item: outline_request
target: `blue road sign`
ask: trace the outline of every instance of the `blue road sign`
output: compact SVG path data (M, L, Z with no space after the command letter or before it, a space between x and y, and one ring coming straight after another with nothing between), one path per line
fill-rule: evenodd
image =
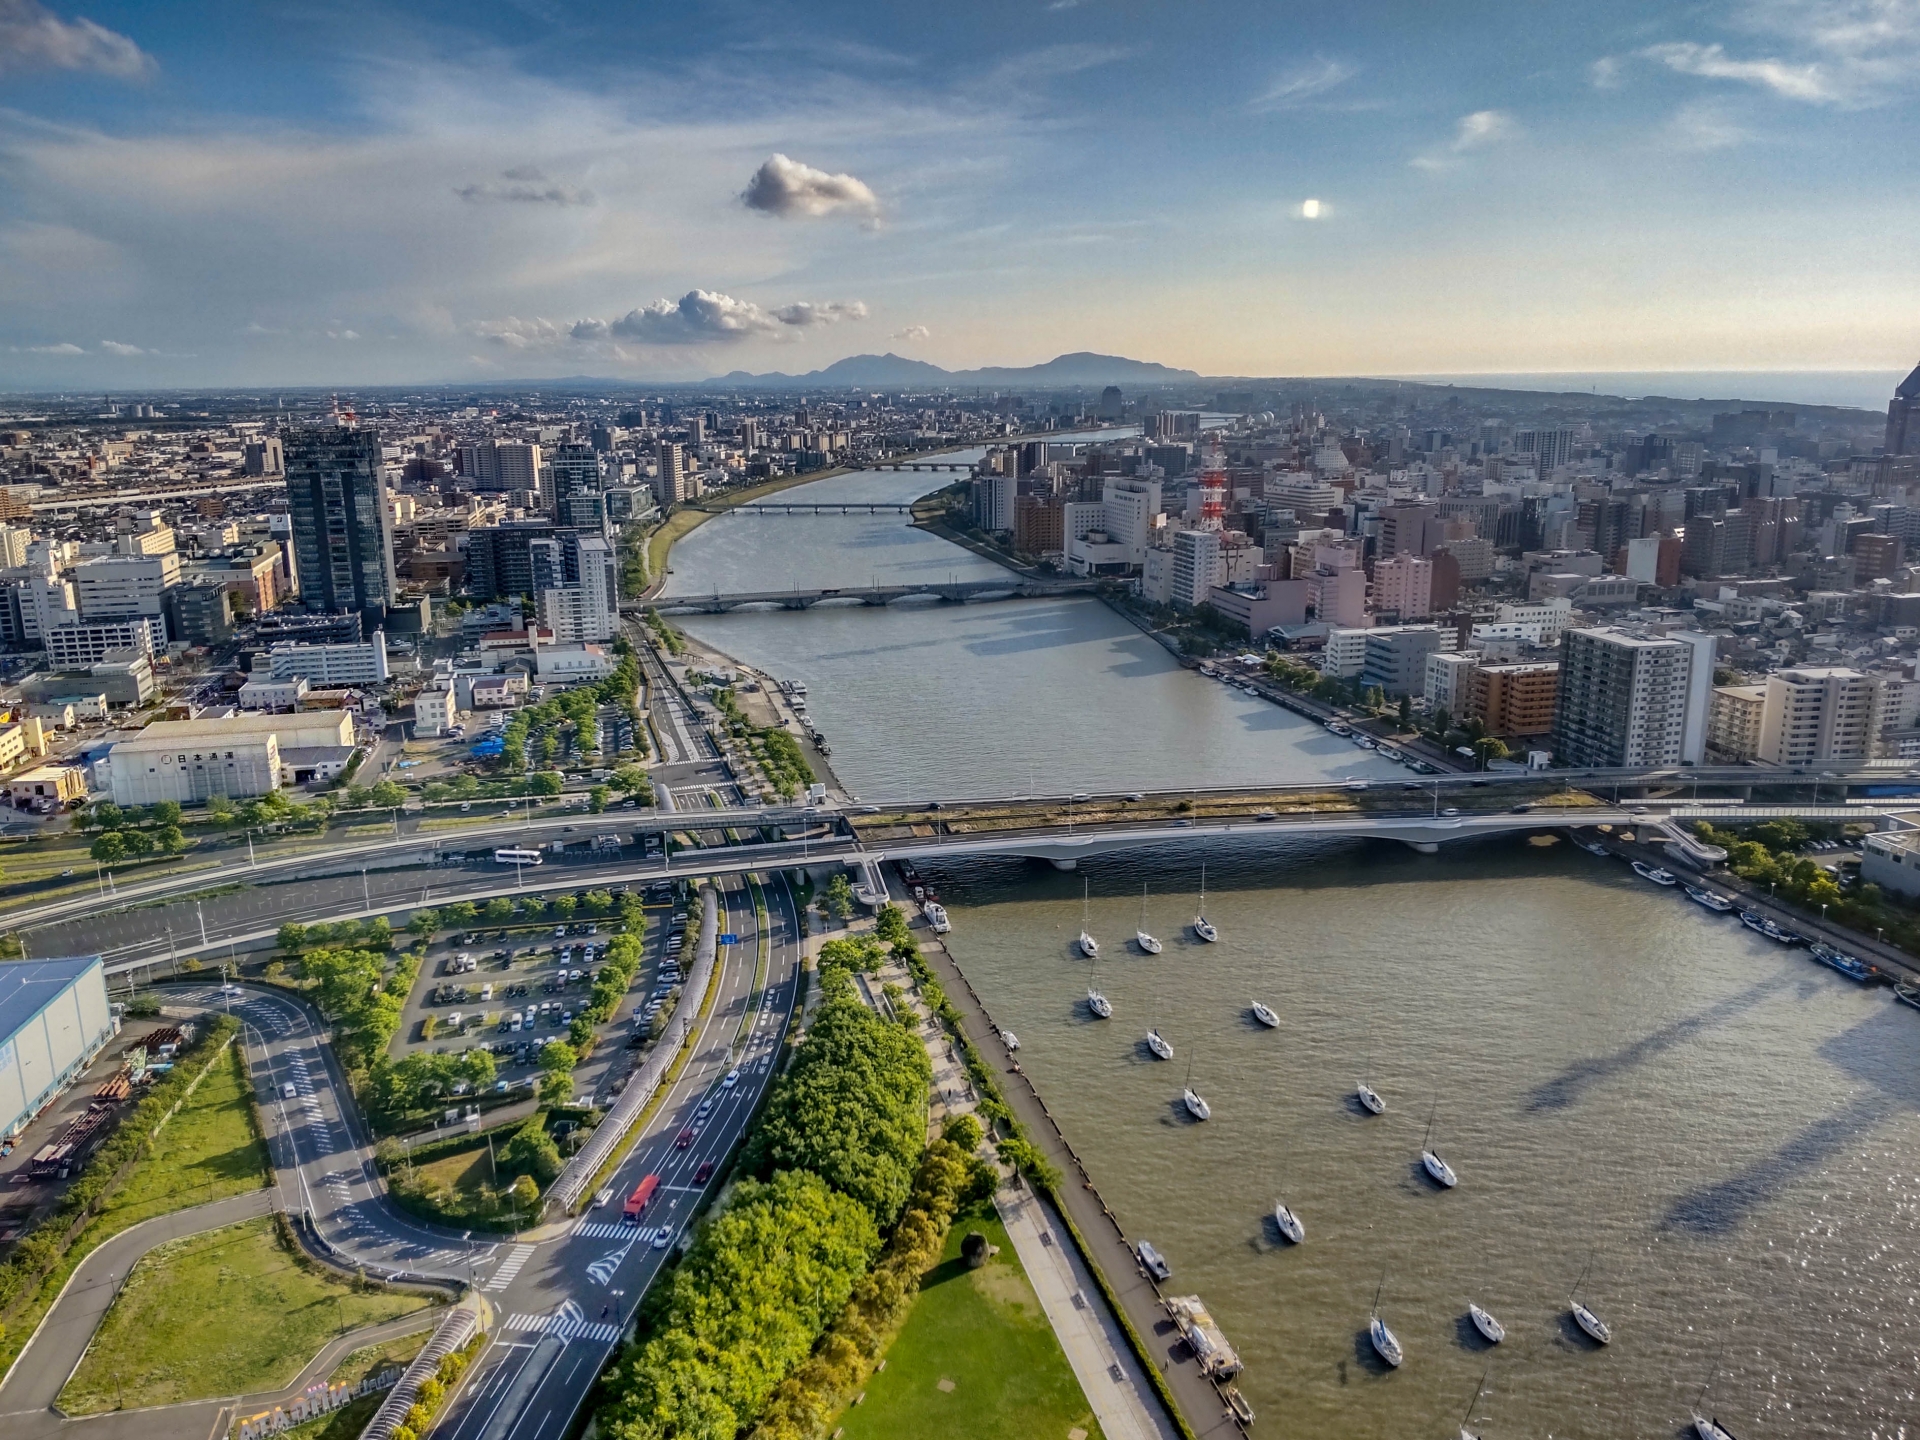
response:
M718 943L730 945L738 943L738 935L730 933L726 933L718 936Z

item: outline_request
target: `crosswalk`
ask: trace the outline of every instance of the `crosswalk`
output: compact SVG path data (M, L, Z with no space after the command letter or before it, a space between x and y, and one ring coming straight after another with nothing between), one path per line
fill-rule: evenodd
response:
M602 1343L611 1343L619 1337L621 1327L618 1323L588 1321L570 1301L560 1311L541 1315L511 1314L501 1323L505 1331L542 1334L566 1342L581 1339Z
M632 1235L636 1233L633 1227L621 1223L587 1222L583 1221L575 1226L572 1235L579 1238L598 1239L613 1239Z
M504 1290L513 1280L537 1248L531 1244L520 1244L513 1246L499 1269L488 1279L483 1288L488 1291Z

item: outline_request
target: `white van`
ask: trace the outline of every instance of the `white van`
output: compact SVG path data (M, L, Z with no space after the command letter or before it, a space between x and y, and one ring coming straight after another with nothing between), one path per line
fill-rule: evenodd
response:
M490 1001L493 997L494 987L492 983L487 983L482 985L480 993L480 998L483 1002Z

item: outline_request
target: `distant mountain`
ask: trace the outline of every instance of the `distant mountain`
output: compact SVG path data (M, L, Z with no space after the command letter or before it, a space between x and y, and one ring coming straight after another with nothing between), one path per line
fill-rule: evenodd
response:
M705 384L746 387L807 386L865 388L920 387L983 387L1088 388L1115 385L1140 387L1199 382L1197 372L1121 357L1077 351L1038 365L950 371L926 362L891 354L850 356L807 374L731 372Z

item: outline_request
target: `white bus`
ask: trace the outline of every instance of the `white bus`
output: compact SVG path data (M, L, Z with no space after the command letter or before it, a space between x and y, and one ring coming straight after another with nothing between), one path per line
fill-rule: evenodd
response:
M524 866L536 866L543 863L543 855L538 849L512 848L500 848L495 850L493 858L497 863Z

